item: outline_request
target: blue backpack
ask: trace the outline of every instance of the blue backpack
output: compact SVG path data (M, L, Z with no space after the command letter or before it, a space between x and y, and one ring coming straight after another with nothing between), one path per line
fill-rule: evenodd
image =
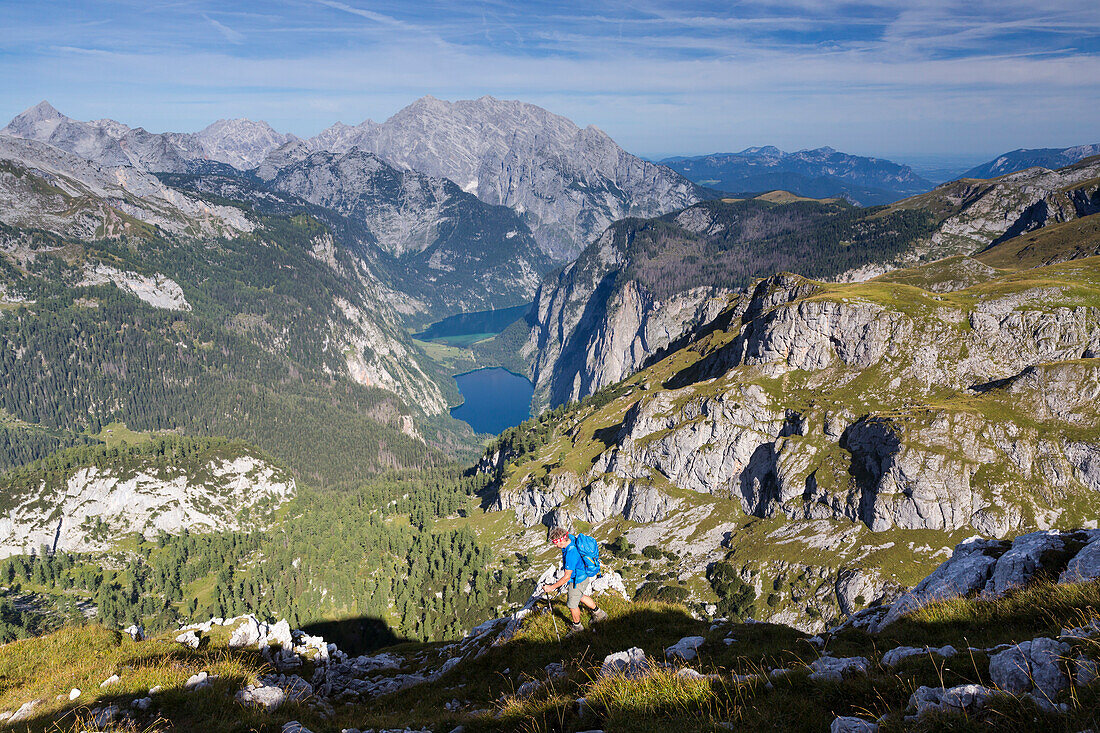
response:
M597 541L592 537L582 534L573 535L573 540L586 570L590 577L598 577L601 570L601 566L599 556L599 546Z

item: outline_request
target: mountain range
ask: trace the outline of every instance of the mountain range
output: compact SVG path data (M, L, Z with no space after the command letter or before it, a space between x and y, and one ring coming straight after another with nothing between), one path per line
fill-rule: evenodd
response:
M393 167L448 179L488 204L508 206L523 218L545 255L558 261L569 260L612 221L630 215L650 216L687 205L709 194L673 171L627 153L597 127L580 128L567 119L530 104L486 98L451 103L425 96L381 123L368 120L354 127L337 123L309 140L275 132L267 123L247 120L219 120L198 133L152 133L111 120L80 122L64 116L45 101L15 117L0 133L44 142L105 166L129 165L148 172L195 173L226 165L241 170L272 166L268 154L285 163L288 153L279 147L290 144L293 156L306 150L344 153L353 148L374 154Z
M961 174L961 178L989 179L1033 167L1055 169L1067 166L1089 157L1100 155L1100 144L1093 144L1061 148L1019 149L1005 153L990 161L972 168Z
M667 158L660 162L699 184L729 192L763 192L780 189L811 198L842 197L854 203L866 206L888 203L932 188L933 184L917 175L911 168L882 159L850 155L827 147L789 153L772 146L748 148L737 153L718 153L704 156Z

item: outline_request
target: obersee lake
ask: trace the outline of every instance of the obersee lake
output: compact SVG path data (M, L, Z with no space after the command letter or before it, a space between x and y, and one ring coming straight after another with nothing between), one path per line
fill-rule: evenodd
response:
M533 385L528 379L499 367L481 369L454 376L464 400L463 404L450 410L454 418L467 422L476 432L494 434L519 424L530 417L530 405L533 394Z
M454 376L463 398L463 404L451 410L452 416L469 424L478 433L496 434L529 418L534 385L525 377L497 367L475 370ZM454 347L467 348L473 343L493 336L524 316L531 304L525 304L507 308L456 314L433 324L419 333L413 334L414 338L441 343Z

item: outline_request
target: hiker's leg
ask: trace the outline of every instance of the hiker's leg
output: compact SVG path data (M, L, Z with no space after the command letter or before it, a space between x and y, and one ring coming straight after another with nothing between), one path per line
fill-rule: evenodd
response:
M569 609L575 628L580 624L581 615L579 606L590 584L588 580L586 580L577 585L567 584L567 608Z
M597 609L597 605L593 598L587 595L583 595L579 600L580 604L582 604L589 609L593 611Z

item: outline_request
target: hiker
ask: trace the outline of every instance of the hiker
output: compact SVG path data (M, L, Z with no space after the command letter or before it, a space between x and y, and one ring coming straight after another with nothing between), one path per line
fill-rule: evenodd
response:
M578 547L578 542L564 528L555 526L549 532L549 542L562 550L564 575L554 583L543 587L543 591L547 594L555 593L561 587L568 584L567 591L567 604L572 620L572 632L582 631L580 607L581 603L592 612L593 623L607 619L607 613L599 608L588 592L592 582L598 572L598 559L594 569L590 569Z

